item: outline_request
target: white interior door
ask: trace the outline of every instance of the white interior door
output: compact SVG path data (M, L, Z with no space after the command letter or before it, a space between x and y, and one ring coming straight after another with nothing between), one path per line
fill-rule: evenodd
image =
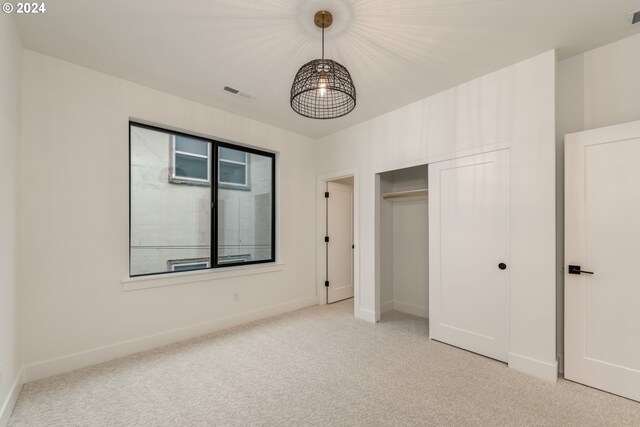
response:
M509 345L509 168L509 150L500 150L468 157L429 164L429 326L431 338L503 361L507 361Z
M327 246L328 278L329 284L326 302L330 303L349 298L354 297L353 272L353 188L349 185L333 182L329 182L327 188L329 195L327 199L327 235L329 239Z
M640 259L640 122L626 124L568 135L565 142L565 378L640 401L640 276L637 269ZM574 270L578 268L594 273L575 274Z

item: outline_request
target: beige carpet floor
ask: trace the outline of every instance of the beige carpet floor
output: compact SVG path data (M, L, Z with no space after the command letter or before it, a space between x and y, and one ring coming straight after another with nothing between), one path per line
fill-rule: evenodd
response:
M25 385L10 421L11 426L397 426L640 426L640 403L628 400L564 380L551 384L509 369L504 364L427 339L427 320L395 312L388 313L379 324L373 325L352 318L352 300L329 306L318 306L146 352Z

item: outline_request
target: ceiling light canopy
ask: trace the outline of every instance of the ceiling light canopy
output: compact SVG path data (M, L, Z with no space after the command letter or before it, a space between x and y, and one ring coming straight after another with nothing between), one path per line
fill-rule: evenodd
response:
M348 70L342 65L335 61L324 58L324 29L330 26L333 20L330 12L323 10L317 12L314 17L315 25L322 29L322 59L315 59L303 65L297 73L291 88L290 102L292 109L302 116L315 119L330 119L343 116L354 110L356 103L356 90Z

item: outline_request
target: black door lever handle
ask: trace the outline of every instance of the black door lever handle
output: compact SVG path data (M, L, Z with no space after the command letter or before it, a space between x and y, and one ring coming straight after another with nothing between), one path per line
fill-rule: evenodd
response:
M581 266L571 265L569 265L568 268L568 273L578 275L583 273L585 274L589 274L593 275L594 273L590 271L587 271L581 270Z

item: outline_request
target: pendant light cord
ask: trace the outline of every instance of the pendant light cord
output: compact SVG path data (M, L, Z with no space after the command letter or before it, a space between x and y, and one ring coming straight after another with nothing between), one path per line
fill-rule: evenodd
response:
M325 26L323 21L322 30L322 60L324 60L324 32Z

